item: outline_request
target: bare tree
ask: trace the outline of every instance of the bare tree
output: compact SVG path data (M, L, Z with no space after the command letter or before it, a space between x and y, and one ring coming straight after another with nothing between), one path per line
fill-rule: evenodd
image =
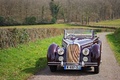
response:
M89 21L93 21L104 20L116 19L120 18L120 0L54 0L55 2L59 2L60 7L61 5L60 13L58 13L58 15L57 19L63 19L64 21L71 22L81 22L81 24L89 24ZM23 23L25 18L31 16L36 17L38 23L39 22L43 20L50 21L52 17L51 18L51 13L49 4L51 0L8 0L0 0L0 16L5 17L3 18L8 18L8 17L20 23Z

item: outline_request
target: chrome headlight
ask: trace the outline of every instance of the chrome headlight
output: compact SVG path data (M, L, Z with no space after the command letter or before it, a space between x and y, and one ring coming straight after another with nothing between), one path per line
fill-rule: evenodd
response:
M64 49L63 48L59 48L58 51L58 52L59 55L63 55L64 53Z
M89 55L89 49L88 48L84 48L82 51L82 52L85 56Z

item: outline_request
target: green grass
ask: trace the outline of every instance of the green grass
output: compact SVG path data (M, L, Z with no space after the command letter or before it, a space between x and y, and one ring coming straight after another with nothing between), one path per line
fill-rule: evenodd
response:
M16 48L12 48L0 50L0 80L23 80L27 79L27 78L35 73L39 70L46 67L47 63L46 57L47 51L48 48L50 44L54 42L58 44L59 45L61 45L62 38L62 34L61 36L54 37L42 40L38 40L35 42L31 42L28 44L21 44L17 47Z
M83 26L72 26L68 24L46 24L44 25L27 25L15 26L1 26L0 28L69 28L73 27L76 28L81 27L85 27Z
M0 26L0 28L89 28L91 27L83 26L76 25L64 24L45 24L41 25L27 25L13 26ZM102 26L115 27L120 27L120 19L115 19L117 20L111 20L101 21L97 23L93 22L90 22L90 25L97 26Z
M33 28L76 28L89 29L94 29L106 31L114 31L111 29L104 28L94 27L84 26L78 25L64 24L48 24L44 25L28 25L14 26L1 26L0 29L4 29L13 28L19 28L17 29L22 28L28 28L26 29Z
M109 44L115 55L116 59L120 66L120 31L119 34L113 34L115 33L107 35L107 39Z
M45 25L27 25L13 26L0 26L0 29L9 28L28 28L26 29L31 28L80 28L93 29L103 29L101 28L96 28L85 26L76 25L66 24L47 24Z
M120 27L120 19L115 19L117 20L111 20L101 21L97 23L91 23L90 25L98 26L102 26L115 27Z

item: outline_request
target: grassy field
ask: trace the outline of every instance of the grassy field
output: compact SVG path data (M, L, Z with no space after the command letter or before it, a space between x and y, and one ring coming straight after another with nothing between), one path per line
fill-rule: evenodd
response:
M45 67L46 67L47 63L46 65L46 56L47 50L50 44L54 42L60 45L61 45L62 34L61 36L54 37L47 39L42 40L38 40L35 42L30 42L29 44L19 45L18 47L14 48L12 48L0 50L0 80L24 80L26 79L31 75L35 73L39 70Z
M15 26L1 26L0 28L72 28L72 27L76 28L81 27L85 27L83 26L72 26L68 24L46 24L44 25L27 25Z
M115 27L120 27L120 19L115 19L117 20L111 20L101 21L97 23L93 23L93 22L89 24L91 25L98 26L102 26Z
M98 27L89 27L92 26L97 26L110 27L120 27L120 19L115 19L117 20L111 20L101 21L97 23L95 22L90 22L90 25L89 23L90 26L84 26L78 25L64 24L47 24L43 25L45 24L41 25L26 25L12 26L0 26L0 29L5 28L83 28L96 29L97 28L98 29L102 29Z
M0 29L7 28L86 28L89 29L87 28L92 29L101 29L103 28L96 27L92 28L94 27L84 26L78 25L64 24L48 24L44 25L26 25L12 26L0 26Z
M30 29L37 28L61 28L59 29L63 28L61 29L70 28L75 28L88 29L95 29L101 31L111 31L109 32L114 31L114 29L104 28L97 27L85 26L78 25L64 24L47 24L45 25L28 25L14 26L1 26L0 29L4 29L13 28L19 28L17 29L22 28L27 29L32 28Z
M107 39L109 43L111 48L114 52L116 59L120 66L120 29L119 29L115 31L115 33L107 35Z

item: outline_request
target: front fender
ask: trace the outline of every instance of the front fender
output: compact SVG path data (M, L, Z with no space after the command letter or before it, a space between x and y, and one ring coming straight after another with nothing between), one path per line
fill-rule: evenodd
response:
M48 62L55 61L57 49L58 49L58 45L56 44L51 44L48 49L47 54L47 58Z
M92 58L97 60L98 59L99 59L101 55L101 53L100 49L101 51L100 44L94 44L92 47Z

